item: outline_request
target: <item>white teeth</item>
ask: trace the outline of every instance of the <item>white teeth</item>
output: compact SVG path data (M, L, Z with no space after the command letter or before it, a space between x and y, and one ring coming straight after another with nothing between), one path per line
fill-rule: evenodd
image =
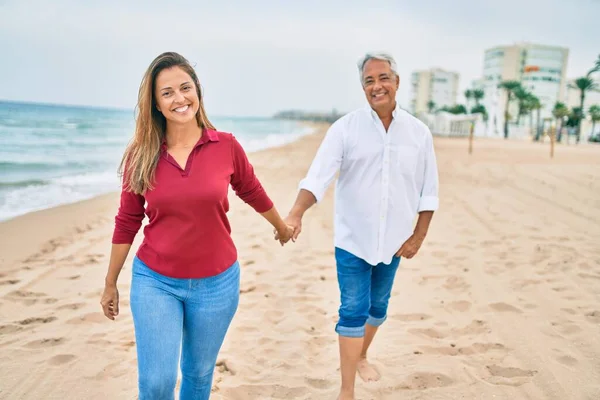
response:
M181 113L186 111L189 107L187 104L186 106L180 107L175 109L174 111L178 112L182 112Z

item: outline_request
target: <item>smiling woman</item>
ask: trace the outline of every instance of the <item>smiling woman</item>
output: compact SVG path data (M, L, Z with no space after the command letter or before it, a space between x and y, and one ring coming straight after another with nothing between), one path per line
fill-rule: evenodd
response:
M240 275L236 248L230 235L228 189L230 184L238 196L272 224L282 245L290 240L294 231L284 223L255 174L242 147L232 134L217 131L206 116L198 77L185 58L176 53L163 53L152 62L144 77L139 91L138 112L135 134L122 159L123 188L112 239L111 257L101 302L104 314L113 321L119 313L119 299L117 279L145 215L150 219L144 231L144 239L134 258L130 300L136 339L140 399L173 398L177 375L177 365L181 363L182 377L180 400L208 400L211 391L213 371L217 356L238 304Z

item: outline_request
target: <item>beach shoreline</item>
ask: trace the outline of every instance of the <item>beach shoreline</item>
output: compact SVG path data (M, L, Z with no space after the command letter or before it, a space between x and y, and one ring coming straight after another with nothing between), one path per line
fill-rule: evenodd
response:
M370 385L357 381L358 399L551 399L588 399L600 397L600 363L598 288L600 280L600 193L600 149L596 146L557 146L554 160L549 158L549 144L476 138L472 156L467 154L467 139L434 138L440 176L440 209L435 215L427 239L416 258L402 261L392 295L388 318L372 347L371 358L384 374L381 381ZM110 239L118 204L118 192L23 215L0 223L0 372L0 398L135 399L137 378L134 333L128 302L132 259L144 232L139 231L120 277L121 313L114 323L103 316L99 304L110 251ZM334 331L339 297L333 253L333 186L322 201L306 213L299 241L280 247L266 221L230 192L232 235L237 248L242 274L240 304L220 354L214 377L213 399L334 399L339 383L337 336ZM298 183L304 176L328 125L318 125L317 131L285 145L248 153L257 175L281 214L286 215L296 196Z

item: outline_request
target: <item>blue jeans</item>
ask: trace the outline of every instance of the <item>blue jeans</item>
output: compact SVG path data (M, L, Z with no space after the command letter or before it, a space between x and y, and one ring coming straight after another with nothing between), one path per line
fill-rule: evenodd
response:
M373 267L362 259L340 248L335 247L335 252L338 280L341 298L341 305L339 309L339 319L335 329L339 335L347 337L363 337L365 333L365 323L378 327L386 320L388 304L396 272L401 258L394 256L390 264L381 263Z
M231 321L237 309L239 299L240 271L238 262L217 276L199 279L181 279L166 277L150 269L139 258L134 257L130 304L134 322L138 363L139 400L173 400L179 362L181 367L182 377L180 393L180 400L204 400L209 399L217 356Z

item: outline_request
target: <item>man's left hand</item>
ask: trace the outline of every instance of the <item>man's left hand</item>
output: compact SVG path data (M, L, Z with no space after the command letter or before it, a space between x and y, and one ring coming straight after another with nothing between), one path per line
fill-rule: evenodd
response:
M410 259L416 255L422 244L424 239L423 237L419 237L414 234L408 238L396 253L396 257L401 257L405 258Z

